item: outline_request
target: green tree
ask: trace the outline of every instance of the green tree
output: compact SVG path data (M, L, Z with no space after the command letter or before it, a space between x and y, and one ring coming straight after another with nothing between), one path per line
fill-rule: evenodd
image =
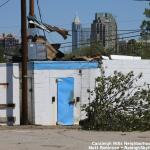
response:
M146 18L142 23L141 27L142 31L142 32L141 35L142 33L142 38L146 40L149 39L150 39L150 8L146 8L144 12L144 14ZM150 7L150 2L149 5Z
M103 44L97 43L92 43L90 46L82 47L78 49L74 50L73 51L72 53L68 54L65 55L65 59L69 59L73 57L79 57L83 56L92 57L96 56L100 55L98 56L103 55L109 55L109 50L107 50L101 45Z
M91 57L95 55L105 54L104 53L104 47L99 43L92 43L90 46L82 47L73 51L73 54L76 56L91 56Z
M129 72L129 73L125 75L120 72L115 71L113 75L112 76L108 76L106 77L104 72L102 69L102 76L98 77L96 80L96 85L95 90L90 92L93 99L91 103L83 106L83 110L87 113L87 117L88 118L83 121L81 121L81 125L86 129L97 130L120 130L124 131L141 130L149 130L150 128L150 90L149 86L145 84L141 86L136 86L138 81L142 76L142 74L138 75L139 76L134 76L133 72Z
M0 63L4 63L5 62L4 55L4 48L2 47L0 47Z

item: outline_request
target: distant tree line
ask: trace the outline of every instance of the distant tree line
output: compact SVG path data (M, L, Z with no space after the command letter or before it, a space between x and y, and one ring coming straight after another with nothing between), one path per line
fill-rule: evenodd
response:
M143 60L144 59L150 59L150 43L144 41L138 42L134 39L129 40L127 43L121 44L119 45L118 52L117 54L124 55L137 56L141 56Z
M124 55L135 56L139 56L143 58L141 59L150 59L150 43L147 42L143 40L139 41L134 40L136 39L132 39L127 42L125 40L123 43L119 42L118 45L118 49L116 50L115 48L109 49L104 48L101 43L95 43L90 46L84 47L79 48L74 50L70 53L65 56L66 58L77 57L87 56L88 57L92 57L100 55L100 56L103 55L108 56L113 54L118 55Z

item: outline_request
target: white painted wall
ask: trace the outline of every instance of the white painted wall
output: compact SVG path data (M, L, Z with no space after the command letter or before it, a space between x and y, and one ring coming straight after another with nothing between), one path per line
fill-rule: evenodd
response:
M0 83L8 83L8 86L6 86L0 85L0 104L15 104L15 108L13 110L12 108L0 109L0 117L16 117L16 121L15 121L14 125L19 125L20 123L20 111L19 88L19 64L0 64ZM11 121L10 123L9 121L8 125L12 125Z
M143 84L145 82L148 84L150 84L150 60L105 60L103 61L103 65L105 72L106 76L108 75L112 75L115 70L118 71L119 71L125 74L131 72L129 71L133 71L135 75L139 75L141 72L143 75L144 76L140 79L138 84Z
M34 81L33 76L34 78L33 73L32 65L30 64L28 64L28 115L29 113L28 118L29 122L32 123L34 122L34 117L35 119L34 114L34 107L35 109L34 105L35 107L34 102L34 94L33 89L34 91L33 87L34 83L33 84Z
M87 89L94 89L95 83L95 78L99 73L98 69L83 69L81 74L80 75L79 70L34 70L34 80L33 84L34 94L34 111L35 119L32 123L40 125L56 125L57 119L57 82L56 82L58 78L69 77L73 77L74 79L74 99L76 99L76 97L80 97L80 102L74 104L74 124L79 124L80 119L85 117L85 113L81 114L81 107L84 103L88 103L88 98L89 94L87 93ZM55 97L55 101L53 104L52 101L52 97ZM31 113L30 116L32 115Z
M78 124L80 119L84 119L86 116L85 112L81 112L81 106L84 104L90 103L88 99L90 95L87 93L87 89L93 90L95 86L95 78L100 75L100 71L97 67L97 69L82 69L82 73L79 73L79 70L34 70L33 74L32 89L33 87L32 99L32 110L30 114L31 118L35 118L31 120L32 123L40 125L56 125L57 119L57 84L56 79L58 78L69 77L73 77L74 79L74 97L76 100L76 97L80 97L80 102L75 104L74 107L74 124ZM130 71L134 71L135 75L137 75L142 72L143 73L143 77L139 84L146 82L150 84L150 60L103 60L103 62L102 66L104 67L106 76L108 75L112 75L115 70L120 71L123 73L127 73ZM53 104L52 101L52 97L55 97L55 101Z

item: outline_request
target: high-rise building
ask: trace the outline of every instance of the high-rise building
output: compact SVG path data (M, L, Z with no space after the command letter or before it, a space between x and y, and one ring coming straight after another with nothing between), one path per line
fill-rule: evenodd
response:
M74 19L73 23L72 24L72 49L73 51L77 49L85 47L90 46L90 38L91 30L90 28L82 27L82 25L78 16L77 15Z
M72 51L76 50L76 49L80 48L80 47L81 43L80 45L81 37L81 28L82 28L79 17L77 16L76 15L72 24Z
M92 24L91 25L91 43L93 43L97 42L102 44L105 48L114 49L116 50L117 48L117 24L115 18L111 15L113 14L107 13L96 13L95 15L95 19L94 19Z
M81 47L86 47L90 46L90 41L91 29L86 27L82 27L81 32L81 39L80 44L81 42Z

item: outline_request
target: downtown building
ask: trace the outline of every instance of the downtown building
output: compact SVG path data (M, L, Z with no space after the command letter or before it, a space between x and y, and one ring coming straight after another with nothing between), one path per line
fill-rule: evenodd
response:
M78 16L76 16L73 21L72 24L72 51L76 50L81 48L90 46L90 42L91 30L90 28L82 27L82 25Z
M117 24L115 18L111 15L113 14L107 13L96 13L95 15L95 19L94 19L92 24L91 25L91 44L94 43L99 43L107 49L112 49L117 50Z
M17 38L15 37L11 34L6 35L4 34L2 35L0 35L0 47L2 47L6 50L16 48L16 45L20 44L19 43L19 39L15 39Z

